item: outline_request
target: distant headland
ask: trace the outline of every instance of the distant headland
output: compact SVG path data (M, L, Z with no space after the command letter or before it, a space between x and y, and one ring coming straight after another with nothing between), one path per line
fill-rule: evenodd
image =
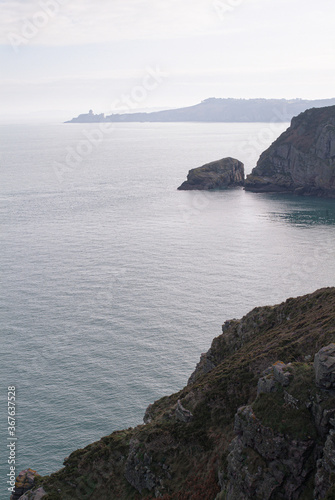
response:
M261 98L253 99L215 98L208 98L197 104L192 106L182 108L151 112L150 113L142 112L105 115L104 113L96 114L91 110L85 114L81 114L77 117L70 120L64 123L134 122L244 122L289 122L293 117L309 108L317 108L335 105L335 98L316 100L292 99L293 100L279 99L265 99Z

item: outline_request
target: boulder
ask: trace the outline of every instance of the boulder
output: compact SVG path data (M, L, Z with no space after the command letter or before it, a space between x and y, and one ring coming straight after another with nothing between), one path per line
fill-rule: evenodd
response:
M187 181L183 182L178 188L178 190L220 190L244 185L244 165L239 160L229 157L227 157L207 164L197 168L190 170L187 177Z
M257 387L257 394L265 393L269 393L277 391L279 385L285 387L289 385L290 380L292 376L289 369L292 363L286 364L281 361L277 361L277 362L263 372L262 377L259 379Z

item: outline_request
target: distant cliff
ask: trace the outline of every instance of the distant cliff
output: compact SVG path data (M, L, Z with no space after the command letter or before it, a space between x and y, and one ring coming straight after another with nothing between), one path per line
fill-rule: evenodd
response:
M189 171L187 178L178 189L181 190L218 190L235 187L242 186L244 185L244 165L239 160L229 157L228 157L207 164Z
M110 499L129 500L161 498L165 500L263 500L278 499L293 500L334 499L335 493L335 288L326 288L301 297L288 299L280 305L255 308L240 320L233 319L224 323L221 335L214 339L208 352L203 354L187 386L177 393L160 399L148 407L144 418L145 424L137 427L115 432L88 446L72 453L64 462L64 468L48 477L36 477L29 498L36 500ZM18 487L29 483L35 471L28 470L22 473Z
M295 99L291 100L279 99L244 99L222 98L209 98L196 105L183 108L145 113L127 113L121 114L117 113L106 116L103 114L96 115L91 111L86 114L82 114L65 123L121 122L286 122L290 121L292 117L311 107L322 107L335 105L335 98L319 100L309 100Z
M335 197L335 105L330 107L309 109L292 119L291 125L260 157L256 166L246 180L245 185L246 190L262 192L293 192L298 194Z

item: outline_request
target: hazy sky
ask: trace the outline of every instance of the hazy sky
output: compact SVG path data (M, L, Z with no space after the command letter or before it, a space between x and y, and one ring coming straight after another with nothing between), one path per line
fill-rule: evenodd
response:
M66 119L92 108L96 113L149 108L176 107L195 104L208 97L324 98L335 97L335 32L334 28L335 0L44 0L0 0L1 116L27 114L38 116L39 112L47 110Z

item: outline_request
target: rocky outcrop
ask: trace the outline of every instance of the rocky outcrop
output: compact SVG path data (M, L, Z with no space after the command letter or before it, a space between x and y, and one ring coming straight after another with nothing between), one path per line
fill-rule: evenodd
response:
M125 468L125 476L129 483L140 493L145 489L149 491L154 490L158 482L154 473L151 471L150 466L152 462L152 457L148 453L141 451L141 446L138 440L133 440L130 445L130 449Z
M333 386L335 367L333 362L335 333L335 288L325 288L305 296L289 299L276 306L257 307L240 319L226 321L219 336L214 339L208 352L204 354L188 385L177 393L162 398L148 406L145 418L146 424L113 433L86 447L75 451L65 460L63 468L54 474L36 480L32 488L19 500L38 499L40 494L55 500L92 499L107 500L113 498L121 500L163 498L167 500L238 500L256 499L261 500L329 500L335 497L335 390Z
M335 197L335 106L320 108L312 108L293 118L290 127L260 156L256 166L247 177L245 183L245 190L260 192L290 192L301 195L310 195L330 197Z
M23 495L19 497L20 499L21 500L41 500L46 496L46 492L44 491L43 487L41 487L33 491L29 491L27 492Z
M242 186L244 185L244 165L239 160L229 157L212 162L200 167L190 170L187 177L187 181L183 182L178 189L181 190L218 190Z
M214 369L216 365L215 364L212 356L210 348L209 351L201 354L199 363L197 364L195 369L194 371L189 378L188 383L188 385L193 384L203 375L205 375Z
M188 410L184 408L180 401L181 400L178 400L175 414L177 419L178 420L182 422L186 423L190 422L193 418L193 417L192 413Z
M264 426L256 416L251 406L246 406L238 410L235 421L235 432L239 435L231 443L228 458L228 467L227 472L228 478L225 490L227 500L243 500L250 499L269 500L274 497L276 492L281 492L281 497L290 500L299 498L302 486L313 469L313 460L309 459L313 456L315 444L312 439L298 440L275 432L269 427Z
M315 499L325 499L323 498L331 499L335 498L335 486L334 482L335 468L335 431L331 429L328 435L323 449L322 458L319 459L317 463L317 472L315 476L315 487L314 491Z
M222 482L221 486L226 495L226 500L250 500L256 498L260 500L269 500L275 497L290 500L299 499L302 493L306 494L306 484L310 482L310 497L316 500L326 498L333 486L333 475L335 471L335 402L330 384L320 385L320 364L327 367L327 379L335 374L335 365L332 361L335 345L331 344L315 354L314 363L293 363L285 364L279 360L264 372L258 382L257 398L253 404L240 407L236 413L234 429L237 437L230 444L227 465L226 481ZM315 378L315 385L309 383ZM319 392L321 386L323 391Z
M30 491L35 487L36 483L36 479L40 477L36 471L29 468L21 471L16 479L15 489L10 498L10 500L40 500L46 494L42 486L33 492Z
M316 383L318 387L325 389L335 389L335 344L333 343L321 349L316 355L314 360L314 364L316 379Z

